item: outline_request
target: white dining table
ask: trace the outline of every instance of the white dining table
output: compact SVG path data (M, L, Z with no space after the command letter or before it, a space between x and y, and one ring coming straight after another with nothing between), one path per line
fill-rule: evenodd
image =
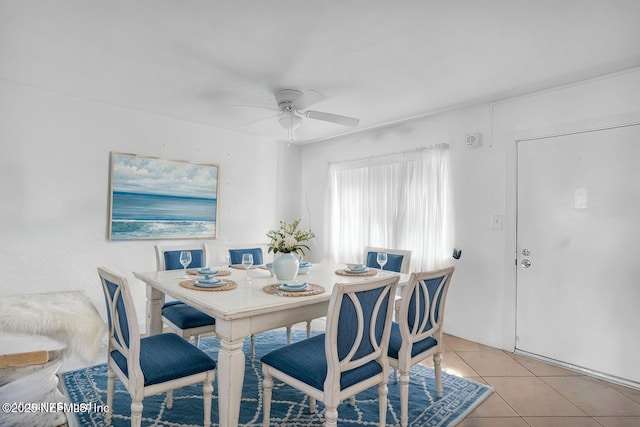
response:
M217 363L217 374L220 426L234 427L238 425L241 397L244 378L245 356L242 344L247 337L263 332L326 316L333 285L338 282L353 282L380 278L380 274L387 275L392 274L400 276L400 287L408 282L409 275L384 271L368 277L338 275L335 271L345 269L345 264L318 263L312 266L307 274L298 276L297 281L324 286L324 293L308 296L280 296L266 293L263 289L267 285L279 283L266 268L256 268L249 270L250 282L245 281L246 271L229 267L213 268L217 270L228 270L232 274L221 278L237 282L237 288L225 291L203 291L188 289L179 284L184 280L184 270L176 270L145 272L133 272L134 276L147 285L146 334L160 334L163 328L161 311L165 298L165 294L191 305L216 319L216 331L220 345Z

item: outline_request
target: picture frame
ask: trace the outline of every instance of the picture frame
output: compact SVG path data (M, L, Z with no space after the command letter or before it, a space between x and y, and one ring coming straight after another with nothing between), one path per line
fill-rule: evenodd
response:
M219 166L214 164L204 164L140 156L135 154L110 152L110 192L108 238L112 240L188 239L217 239L218 221L218 194Z

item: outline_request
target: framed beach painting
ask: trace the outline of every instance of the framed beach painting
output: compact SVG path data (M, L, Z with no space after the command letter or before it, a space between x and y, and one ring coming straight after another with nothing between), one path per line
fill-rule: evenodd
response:
M217 237L218 177L219 166L211 164L200 164L139 156L134 154L117 153L111 152L109 239L114 240L170 239L209 239Z

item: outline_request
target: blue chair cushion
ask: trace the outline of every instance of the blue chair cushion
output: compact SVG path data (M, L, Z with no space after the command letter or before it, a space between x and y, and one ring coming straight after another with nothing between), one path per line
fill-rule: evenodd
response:
M260 361L319 390L323 390L327 371L327 363L325 351L325 334L322 334L278 349L262 357ZM373 361L358 368L343 372L340 381L340 388L344 389L382 372L382 368L377 362Z
M180 250L174 250L170 251L164 251L165 266L165 270L169 270L184 269L180 261ZM204 252L200 249L191 249L192 261L186 268L197 268L205 266Z
M180 304L184 304L183 302L178 300L176 300L167 302L163 305L163 309L175 305Z
M253 265L263 265L263 254L261 248L248 248L246 249L229 249L230 261L231 265L237 265L242 263L242 255L245 253L249 253L253 255Z
M389 340L388 356L394 359L398 359L400 348L402 344L402 339L398 322L393 322L391 326L390 341ZM412 347L411 358L423 352L424 352L437 345L437 341L432 336L414 343Z
M217 363L205 353L175 334L167 333L147 337L140 340L140 366L144 376L144 386L153 385L215 369ZM118 350L113 350L110 355L123 373L128 376L127 360Z
M215 319L196 309L189 305L179 301L172 301L165 304L162 310L162 315L175 325L182 329L188 329L215 324Z
M400 272L402 264L403 259L403 255L387 253L387 262L382 269L391 271ZM366 266L373 268L378 268L380 267L377 261L377 256L378 252L369 251L367 255Z

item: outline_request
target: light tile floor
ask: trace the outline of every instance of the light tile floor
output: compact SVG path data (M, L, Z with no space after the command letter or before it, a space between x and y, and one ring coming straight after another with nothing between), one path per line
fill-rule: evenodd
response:
M490 385L495 391L457 426L462 427L640 427L640 390L622 386L471 341L445 334L442 361L443 370L448 373ZM325 330L325 318L312 320L312 329L318 331ZM293 329L306 329L306 323L293 325ZM432 368L432 361L430 357L422 363Z
M640 427L640 391L615 384L480 344L452 336L446 335L444 339L443 370L449 373L490 385L495 392L458 425L464 427L633 427ZM432 367L431 359L422 363Z

